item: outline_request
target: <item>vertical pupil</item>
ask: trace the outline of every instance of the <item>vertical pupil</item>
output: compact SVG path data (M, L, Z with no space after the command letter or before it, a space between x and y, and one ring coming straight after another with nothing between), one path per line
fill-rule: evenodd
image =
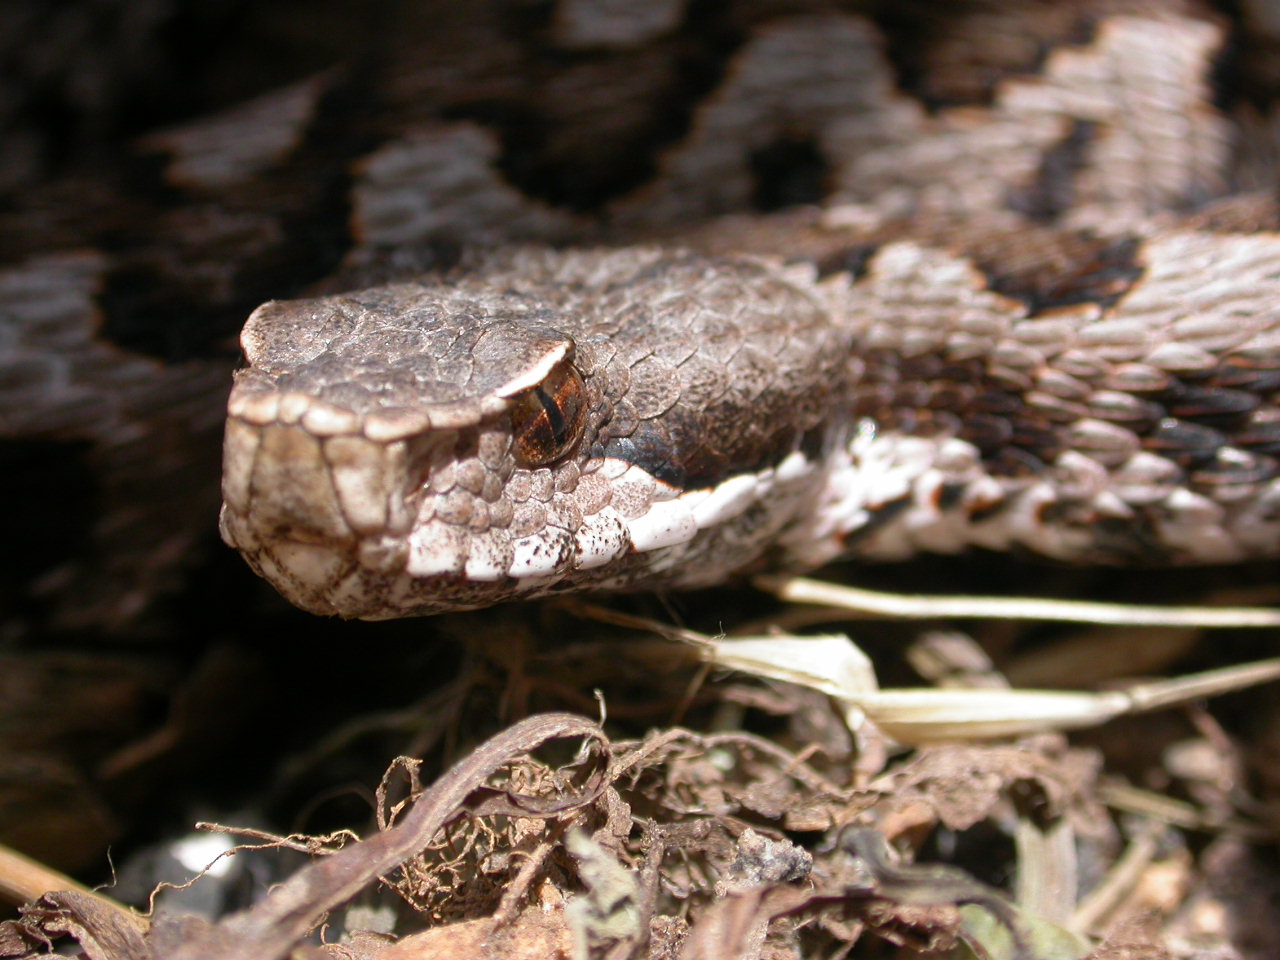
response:
M538 467L550 464L572 449L582 435L585 424L585 408L582 379L575 369L565 364L551 371L541 384L533 387L518 397L512 409L516 459L524 467Z
M552 396L540 386L535 389L535 394L542 406L544 412L548 419L554 442L558 447L566 442L567 426L562 411Z

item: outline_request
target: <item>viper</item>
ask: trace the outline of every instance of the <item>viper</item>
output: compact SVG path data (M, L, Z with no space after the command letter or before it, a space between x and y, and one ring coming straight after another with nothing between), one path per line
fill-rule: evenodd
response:
M1280 240L1169 232L1135 250L1143 277L1106 309L1093 302L1036 313L984 286L963 261L903 241L875 252L860 279L760 259L710 258L655 247L561 253L530 249L486 258L451 277L373 288L326 299L268 304L253 314L242 338L248 360L230 400L224 475L223 537L294 603L314 612L380 618L427 613L567 590L704 586L762 565L808 568L850 551L869 557L902 557L921 550L1022 549L1069 561L1221 562L1270 555L1280 547L1280 430L1272 397L1280 382ZM1231 272L1230 284L1201 281L1205 262Z
M294 603L317 612L379 620L572 590L702 586L767 566L807 569L843 553L876 559L986 547L1079 562L1214 563L1276 554L1279 250L1275 212L1274 39L1263 9L1160 3L974 4L881 10L818 4L797 12L732 5L716 13L679 4L597 6L564 1L535 12L499 3L479 14L388 12L359 56L202 120L167 126L132 141L168 191L139 237L129 216L143 201L127 190L80 193L78 215L56 213L66 179L30 191L7 228L42 226L42 249L0 279L0 301L13 319L5 346L6 429L14 436L89 444L89 469L112 495L76 559L40 572L46 594L114 569L129 586L110 593L118 617L145 608L208 523L212 450L230 363L201 358L253 303L225 430L222 535ZM73 603L83 618L101 611L78 592Z

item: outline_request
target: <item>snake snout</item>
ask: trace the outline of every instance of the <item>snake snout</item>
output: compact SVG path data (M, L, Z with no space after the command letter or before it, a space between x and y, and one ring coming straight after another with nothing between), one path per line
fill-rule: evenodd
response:
M358 433L320 437L299 419L288 423L280 412L288 413L288 397L280 403L276 419L264 423L243 409L237 417L234 395L224 441L223 507L220 523L223 540L242 552L252 567L295 604L313 612L360 616L344 597L365 590L367 579L391 576L404 565L404 538L412 523L412 512L406 503L413 468L406 442L378 443Z

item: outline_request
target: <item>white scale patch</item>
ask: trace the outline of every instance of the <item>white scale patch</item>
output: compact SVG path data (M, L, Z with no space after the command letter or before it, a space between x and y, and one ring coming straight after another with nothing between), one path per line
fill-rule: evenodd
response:
M1274 506L1255 517L1233 516L1222 503L1176 485L1119 487L1102 465L1077 452L1067 451L1052 466L1052 477L1022 482L994 477L986 472L975 447L957 439L930 440L880 433L871 422L861 424L845 451L831 459L814 511L787 531L781 542L794 562L807 568L820 565L844 553L847 537L855 555L878 560L904 559L922 552L955 553L974 546L1004 552L1017 545L1051 558L1076 561L1097 547L1096 523L1109 518L1130 522L1141 509L1153 520L1157 539L1198 559L1228 562L1241 559L1250 535L1256 539L1280 537L1280 480L1274 484ZM941 507L943 486L955 484L963 490L959 500ZM1056 505L1070 503L1072 520L1047 522ZM1141 475L1142 452L1134 456L1133 473ZM891 510L877 526L872 521L886 508Z
M404 605L411 605L413 580L457 573L479 582L512 578L519 594L536 594L574 570L596 570L632 552L648 552L652 572L679 570L679 582L700 586L699 571L679 548L707 530L719 531L721 548L741 536L744 556L753 555L762 537L782 533L777 542L793 566L816 567L846 553L877 560L901 559L924 552L955 553L976 545L1001 552L1019 544L1051 558L1078 559L1095 546L1095 520L1132 518L1136 511L1146 511L1162 541L1198 557L1238 558L1244 539L1280 536L1280 479L1273 484L1271 498L1248 511L1237 511L1185 489L1150 483L1117 488L1116 477L1084 455L1067 452L1052 467L1054 477L1020 482L988 475L974 446L954 438L924 439L882 433L869 421L856 428L848 443L818 466L796 452L773 469L731 478L713 488L683 492L620 460L606 460L595 469L616 493L614 503L583 517L574 529L552 523L536 534L508 541L504 530L477 531L429 520L408 536L408 550L387 558L388 572L403 561ZM300 547L261 553L259 563L275 578L329 583L325 595L336 605L361 584L345 582L338 558ZM733 520L764 501L779 512L738 528ZM1047 509L1061 502L1070 507L1062 523L1044 520L1061 512ZM952 485L962 491L958 497L942 495Z
M573 535L562 529L548 526L542 533L516 539L513 543L513 558L505 574L517 578L545 576L564 566L565 560L572 555Z
M438 522L428 522L416 526L408 538L409 550L406 571L413 578L424 578L458 572L464 569L467 559L468 545L465 531L455 526Z
M848 552L870 559L897 560L923 553L956 553L976 545L1001 552L1020 544L1048 557L1070 560L1086 554L1095 541L1089 520L1049 524L1043 519L1069 488L1080 518L1131 518L1135 508L1104 469L1087 457L1068 452L1053 465L1054 478L1016 483L988 475L974 446L954 438L915 438L880 432L870 420L859 425L846 445L819 467L794 452L774 469L732 477L713 488L682 492L624 461L609 458L594 468L615 492L615 503L583 518L575 531L552 525L537 533L500 546L496 530L483 535L437 523L427 523L410 534L406 573L413 579L459 572L476 581L513 577L530 590L571 571L598 569L631 552L660 552L692 541L701 531L722 528L730 536L733 519L769 498L794 500L819 468L822 472L821 487L811 496L805 491L795 516L788 518L779 543L793 564L811 569ZM1202 557L1235 558L1240 554L1239 532L1227 531L1224 507L1206 497L1183 490L1158 497L1165 511L1158 530L1165 542ZM1277 514L1259 521L1269 534L1280 522L1280 480L1276 485ZM958 499L942 507L944 488L955 485L963 491ZM319 558L298 557L290 565L328 566Z
M504 577L511 563L505 541L506 531L481 533L470 537L470 547L464 570L468 580L483 582L495 582Z
M688 542L698 533L698 527L689 504L681 495L673 499L653 502L648 510L642 516L628 520L627 525L631 544L637 551L645 552Z
M881 511L892 508L890 516L853 544L855 555L881 560L900 560L923 552L955 553L976 545L1004 551L1015 543L1034 543L1042 553L1070 556L1076 538L1067 528L1048 531L1039 518L1044 507L1058 498L1051 485L1044 481L1019 490L1011 500L1007 487L983 470L978 451L969 443L953 438L916 438L880 432L872 421L860 423L846 448L829 461L823 488L810 515L800 519L781 541L795 564L813 568L846 553L846 539L871 525ZM939 506L944 485L960 484L964 491L962 499L944 509ZM998 504L1001 508L985 515L982 508Z
M585 518L574 538L577 570L599 568L631 551L646 552L677 546L693 539L700 531L720 526L771 495L777 483L789 483L806 477L812 468L800 453L792 453L774 469L733 477L713 488L682 493L631 464L609 458L598 469L614 486L631 485L649 489L653 494L649 509L639 517L626 518L611 506ZM507 573L521 579L547 577L565 570L566 555L557 548L547 548L546 537L534 535L516 542L515 558Z
M584 524L577 533L576 541L578 556L578 568L583 569L594 569L604 565L626 553L629 545L629 538L626 523L612 507L606 507L594 515L584 518Z

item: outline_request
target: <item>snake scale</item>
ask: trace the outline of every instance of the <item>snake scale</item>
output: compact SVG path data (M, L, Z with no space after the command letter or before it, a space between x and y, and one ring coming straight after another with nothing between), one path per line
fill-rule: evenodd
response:
M208 528L230 332L252 303L226 426L221 535L294 603L313 612L380 620L573 590L703 586L763 567L810 568L843 554L877 559L987 547L1082 563L1221 563L1280 554L1280 238L1277 228L1276 14L1262 1L1222 10L1192 2L722 4L557 2L406 11L392 5L349 39L364 56L308 47L309 67L205 119L170 124L127 141L155 183L139 192L135 158L116 179L83 169L37 177L10 148L4 170L23 198L0 222L1 235L29 240L0 281L4 433L42 456L48 443L78 444L109 508L87 520L71 548L33 564L32 588L73 624L105 615L85 576L127 621L168 587Z

